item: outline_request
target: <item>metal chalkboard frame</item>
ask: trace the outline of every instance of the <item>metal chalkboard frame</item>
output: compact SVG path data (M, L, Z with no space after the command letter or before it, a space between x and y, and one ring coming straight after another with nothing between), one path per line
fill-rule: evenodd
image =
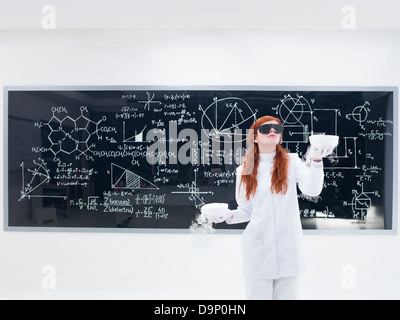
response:
M44 232L90 232L113 233L165 233L190 234L189 230L182 229L130 228L77 228L73 227L69 228L61 227L23 227L9 226L8 219L9 214L8 209L8 171L9 167L8 158L8 91L32 91L55 90L60 91L83 90L92 91L115 90L128 90L132 91L139 90L216 90L281 91L389 91L393 93L393 165L392 208L392 228L383 230L355 230L351 229L341 230L323 230L319 229L313 230L304 230L304 234L354 234L358 235L367 234L382 235L397 234L398 216L398 137L399 133L398 128L398 87L392 86L378 86L374 87L356 86L4 86L4 121L3 125L4 143L4 177L3 181L4 193L4 231ZM244 230L216 229L214 234L241 234Z

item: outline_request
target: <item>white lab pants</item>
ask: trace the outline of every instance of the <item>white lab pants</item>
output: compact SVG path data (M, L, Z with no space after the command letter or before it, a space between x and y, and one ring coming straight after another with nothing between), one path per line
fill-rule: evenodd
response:
M261 280L245 279L245 283L246 293L247 299L252 300L294 300L298 299L299 277L288 277L286 278L282 278L270 280L264 279Z

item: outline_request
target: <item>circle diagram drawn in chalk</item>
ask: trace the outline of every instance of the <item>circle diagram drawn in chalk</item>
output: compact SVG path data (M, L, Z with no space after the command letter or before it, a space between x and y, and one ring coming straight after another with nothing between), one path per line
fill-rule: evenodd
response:
M279 109L279 114L280 118L284 124L294 125L295 124L302 124L301 119L305 111L306 112L310 112L311 108L309 103L303 96L293 97L291 95L287 95L281 102Z
M368 111L365 105L367 104L362 105L364 106L358 106L355 108L353 110L352 114L351 114L354 120L360 123L364 122L367 119L368 115Z
M204 109L200 104L199 110L202 111L201 124L203 130L211 139L220 141L221 136L228 136L234 138L231 140L240 141L244 141L246 138L246 132L256 120L257 109L253 111L246 101L240 98L234 97L220 99L214 98L214 102Z

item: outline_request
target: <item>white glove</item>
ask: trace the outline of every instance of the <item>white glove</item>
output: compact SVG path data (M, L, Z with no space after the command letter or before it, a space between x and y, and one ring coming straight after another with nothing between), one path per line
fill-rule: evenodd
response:
M232 215L230 210L228 209L225 211L221 211L220 213L209 215L206 217L208 221L212 222L213 223L221 223L225 221L227 219Z
M219 223L223 222L232 215L231 210L228 209L228 204L218 203L213 203L205 205L204 205L201 210L202 210L201 216L209 222L215 223Z
M331 154L333 153L333 148L334 150L335 146L317 146L311 145L309 151L309 156L312 160L313 159L317 158L318 159L326 157Z
M334 148L338 145L338 141L339 137L338 136L324 135L314 135L310 136L310 146L308 151L309 155L308 155L311 159L327 157L329 155L333 153Z

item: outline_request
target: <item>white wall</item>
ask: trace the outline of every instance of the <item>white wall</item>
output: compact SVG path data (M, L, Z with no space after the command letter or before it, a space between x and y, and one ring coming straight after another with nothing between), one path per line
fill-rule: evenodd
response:
M136 29L127 30L103 30L92 31L74 30L0 31L0 86L23 85L268 85L293 86L398 86L400 82L399 44L400 33L391 31L300 30L236 29ZM241 269L240 235L143 234L127 233L65 233L5 232L0 219L0 298L58 298L209 299L245 299ZM302 278L301 294L303 299L400 299L400 293L400 235L314 235L306 234L305 239L309 269ZM42 286L42 266L53 265L56 272L56 290L45 290ZM355 270L355 289L345 290L343 284L347 264ZM3 203L4 186L0 185L0 203ZM0 142L2 151L4 138L2 131ZM3 107L3 92L0 90L0 100ZM1 217L5 210L1 207ZM2 112L0 120L4 121ZM3 157L0 161L3 168Z

